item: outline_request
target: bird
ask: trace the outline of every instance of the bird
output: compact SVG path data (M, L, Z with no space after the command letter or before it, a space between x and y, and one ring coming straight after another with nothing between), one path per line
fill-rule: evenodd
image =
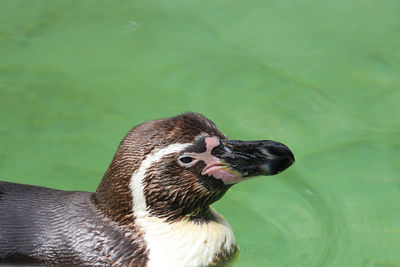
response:
M6 182L0 182L0 263L25 263L51 265L90 266L211 266L233 263L238 256L238 247L230 224L210 205L222 197L233 185L256 176L275 175L285 170L295 162L294 155L288 147L281 143L269 140L251 141L232 140L222 133L212 121L199 113L187 112L176 116L148 121L133 127L123 139L95 192L63 191L44 187Z

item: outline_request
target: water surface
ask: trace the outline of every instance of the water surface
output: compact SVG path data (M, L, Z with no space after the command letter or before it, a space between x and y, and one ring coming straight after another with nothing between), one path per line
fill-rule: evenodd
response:
M287 171L275 177L261 177L235 186L215 207L231 223L241 250L236 266L400 266L400 17L400 3L396 1L261 1L110 1L27 1L7 0L0 3L0 179L70 190L94 190L111 160L119 141L132 126L150 119L174 115L188 110L200 112L215 121L221 130L233 139L270 139L286 143L296 155L296 163Z

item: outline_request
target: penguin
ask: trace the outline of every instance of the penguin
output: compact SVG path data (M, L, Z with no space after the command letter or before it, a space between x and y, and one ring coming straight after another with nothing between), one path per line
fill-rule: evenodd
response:
M216 125L201 114L189 112L172 117L149 121L132 128L121 142L111 162L95 192L65 191L36 186L0 181L0 263L13 263L78 266L213 266L233 263L238 254L238 249L232 229L224 217L209 205L221 198L233 185L256 176L278 174L293 164L295 160L289 148L281 143L269 140L253 141L231 140L217 129Z

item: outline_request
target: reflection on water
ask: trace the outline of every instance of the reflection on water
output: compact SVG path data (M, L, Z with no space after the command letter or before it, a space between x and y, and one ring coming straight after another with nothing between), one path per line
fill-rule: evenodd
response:
M287 144L296 155L296 163L286 172L274 177L262 177L237 185L215 206L228 220L234 229L241 251L237 266L400 266L399 244L400 240L400 104L399 18L400 4L392 1L362 2L337 1L328 3L313 0L291 3L279 1L249 2L155 1L101 1L96 2L66 1L37 1L33 4L22 1L3 1L0 6L0 179L67 189L94 190L108 164L121 137L136 123L189 110L203 113L214 120L221 130L233 138L246 139L273 139Z

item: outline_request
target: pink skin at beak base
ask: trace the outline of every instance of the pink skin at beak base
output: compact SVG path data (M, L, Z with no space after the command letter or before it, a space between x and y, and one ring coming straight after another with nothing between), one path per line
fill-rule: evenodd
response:
M201 175L212 175L214 178L222 180L226 184L233 184L239 182L241 178L240 174L234 171L229 169L221 160L211 154L212 149L220 144L219 138L215 137L206 137L205 139L206 147L206 151L202 153L192 153L199 159L205 162L206 166L203 171Z

